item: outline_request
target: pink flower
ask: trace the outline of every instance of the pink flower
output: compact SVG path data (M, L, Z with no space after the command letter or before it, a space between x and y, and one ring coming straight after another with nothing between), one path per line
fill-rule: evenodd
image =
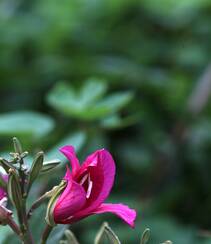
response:
M7 196L7 195L6 191L2 188L0 186L0 200ZM4 174L1 174L0 172L0 176L6 183L8 179L8 175Z
M75 154L74 148L71 146L63 146L60 150L68 159L70 162L72 167L72 171L71 173L68 167L64 178L67 182L66 188L58 198L54 206L53 215L55 223L60 224L71 224L90 215L109 212L115 214L132 227L134 227L134 223L136 216L136 211L123 204L104 203L110 192L113 185L115 174L115 163L110 153L104 149L98 150L89 156L80 167L79 161Z

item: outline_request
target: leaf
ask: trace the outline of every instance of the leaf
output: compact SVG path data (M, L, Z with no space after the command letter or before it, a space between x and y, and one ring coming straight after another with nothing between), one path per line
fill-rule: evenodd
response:
M106 108L111 112L115 112L119 110L126 105L131 101L133 97L133 93L131 92L120 92L113 94L107 97L102 101L98 104L98 107L102 107Z
M45 115L39 113L28 111L20 111L18 112L13 112L2 114L0 116L0 135L12 136L16 135L17 136L31 136L35 138L37 138L42 137L50 132L54 127L54 121L49 117Z
M59 160L53 160L49 161L45 161L43 164L42 168L40 172L41 173L43 174L48 172L52 170L59 165L61 161Z
M10 226L1 226L0 229L0 243L5 244L9 242L6 242L6 240L8 237L9 236L14 233L12 231L9 227Z
M94 120L102 118L119 110L123 107L132 99L133 95L131 92L121 92L113 94L104 98L103 96L107 89L106 83L96 79L92 79L84 82L83 85L78 92L71 86L70 86L65 83L61 83L57 84L47 96L47 102L53 107L65 115L68 116L83 120Z
M100 244L104 243L104 242L106 239L110 242L108 243L115 244L120 244L120 242L117 236L116 235L109 226L108 223L104 222L97 235L96 236L94 244Z
M28 191L29 193L29 191L31 187L31 186L35 180L38 176L43 166L44 154L43 152L38 152L33 162L29 175Z
M138 116L133 115L122 118L116 114L113 115L108 117L102 120L101 121L101 126L106 129L116 129L126 127L132 125L138 121L139 120Z
M1 172L0 174L0 187L4 189L5 191L7 187L7 184L3 177L2 176Z
M104 82L95 78L91 78L86 81L85 82L81 89L79 96L80 96L80 100L86 107L87 105L88 104L92 104L98 100L104 95L107 90L107 86L105 82L104 80Z
M66 225L57 225L57 226L53 228L53 230L48 239L48 242L46 243L51 244L59 243L59 242L63 235L65 230L66 230L68 226Z

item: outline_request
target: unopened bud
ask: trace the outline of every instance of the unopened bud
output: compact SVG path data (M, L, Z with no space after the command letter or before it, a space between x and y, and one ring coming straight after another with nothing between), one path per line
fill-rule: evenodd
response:
M43 152L38 152L33 162L29 175L28 191L28 193L30 189L32 184L34 181L38 176L43 166L44 154Z
M6 207L7 202L7 198L5 197L1 199L0 202L0 224L2 225L6 225L8 222L8 218L12 215L12 211L8 210Z
M15 153L16 153L20 155L21 155L23 151L22 150L22 146L19 140L15 137L13 138L13 142Z
M9 171L9 178L7 188L8 186L8 195L14 205L18 211L21 211L22 207L22 195L20 183L19 178L15 170L11 169Z
M150 235L150 229L148 228L146 228L143 233L142 235L140 244L145 244L149 241Z
M105 222L101 227L96 237L94 242L95 244L99 244L105 241L105 240L109 240L110 243L120 244L120 240L119 239L112 229L109 227L108 223Z

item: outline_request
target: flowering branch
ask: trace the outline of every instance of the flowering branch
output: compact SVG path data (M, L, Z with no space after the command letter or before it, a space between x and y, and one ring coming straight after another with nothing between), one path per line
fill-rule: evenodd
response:
M58 165L58 160L54 160L44 164L44 152L37 153L31 167L27 167L25 163L25 158L29 152L23 152L22 147L17 138L13 138L14 152L9 154L13 157L10 161L0 158L0 163L6 173L5 175L0 175L0 224L9 226L19 237L23 244L34 244L34 241L29 224L29 220L35 210L49 198L45 219L47 224L41 236L41 244L46 244L49 236L53 228L58 224L72 224L84 218L94 214L99 214L107 212L113 213L126 222L129 226L134 227L134 223L136 216L136 211L121 203L118 204L104 203L109 194L113 185L115 174L115 163L110 153L104 149L99 150L88 156L84 163L80 165L72 146L63 146L60 150L70 161L72 168L72 173L68 167L65 175L58 185L53 187L52 189L41 196L34 202L29 210L25 209L31 187L41 172L45 173L52 169ZM13 220L12 211L6 208L7 203L7 199L9 199L17 213L19 225ZM109 233L112 238L119 240L109 227L105 225L105 231ZM66 237L77 243L72 234L66 231Z

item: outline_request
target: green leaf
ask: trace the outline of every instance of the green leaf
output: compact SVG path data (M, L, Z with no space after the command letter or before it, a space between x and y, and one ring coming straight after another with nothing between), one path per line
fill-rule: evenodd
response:
M12 231L9 227L10 226L1 226L0 229L0 243L5 244L10 242L6 242L6 240L8 237L9 236L14 233Z
M43 136L47 134L53 129L54 125L54 121L49 117L45 115L43 115L39 113L27 111L21 111L19 112L13 112L2 114L0 116L0 135L12 136L16 135L17 136L31 136L35 138L43 137Z
M43 166L44 154L43 152L38 152L33 162L29 175L28 191L29 193L29 191L31 187L31 186L35 180L38 176Z
M110 112L115 112L119 110L129 103L132 99L133 97L133 93L131 92L119 92L114 94L113 94L107 97L99 103L98 104L97 106L108 110Z
M68 116L83 120L94 120L102 118L115 112L119 110L130 102L133 96L132 92L120 92L103 98L104 93L106 92L107 88L106 84L99 80L95 80L87 80L78 92L71 86L70 86L65 83L61 83L57 84L47 96L47 100L49 104L60 112L67 116Z
M135 123L139 120L138 116L133 115L122 118L116 114L113 115L108 117L102 120L101 121L101 126L106 129L116 129L120 128L120 129L134 124Z
M104 80L104 82L100 80L94 78L90 78L92 79L87 80L82 87L79 95L80 99L80 100L84 105L85 106L89 105L87 104L92 104L98 101L104 95L107 90L107 85Z
M120 244L120 242L117 236L116 235L109 226L108 223L104 222L97 235L96 236L94 244L102 244L107 240L108 240L110 244Z
M57 226L53 228L53 230L48 239L47 243L50 244L54 244L59 243L59 242L61 239L63 235L65 230L66 230L68 226L66 225L57 225Z
M43 173L47 173L52 170L59 165L61 161L59 160L53 160L49 161L46 161L44 162L41 170L40 173L45 174Z

